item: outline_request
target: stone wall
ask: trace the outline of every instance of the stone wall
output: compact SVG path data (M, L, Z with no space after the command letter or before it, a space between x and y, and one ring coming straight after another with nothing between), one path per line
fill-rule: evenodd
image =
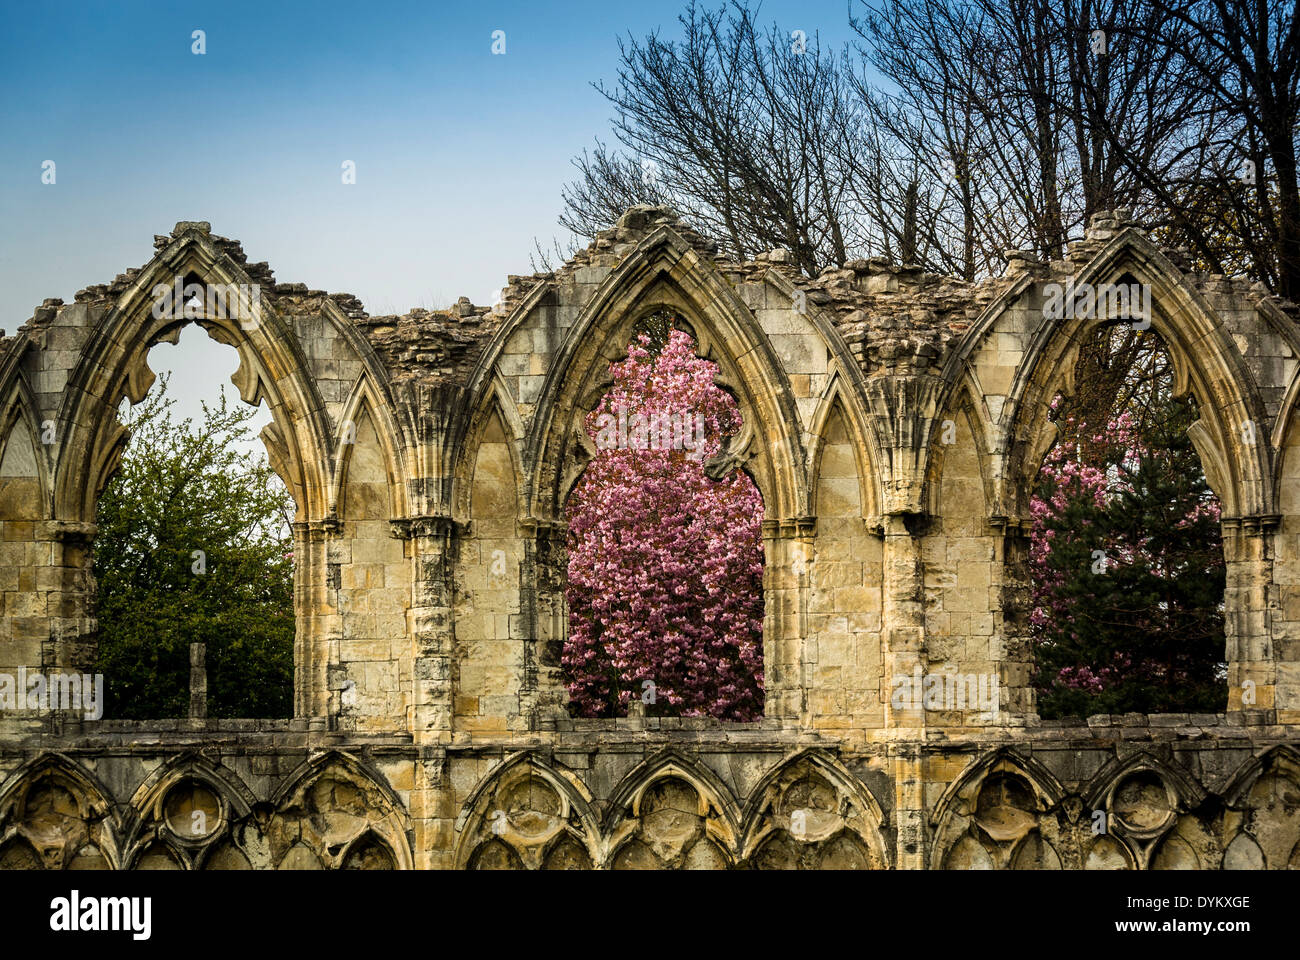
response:
M1014 254L1008 274L976 285L871 260L802 278L784 250L733 263L663 209L636 207L558 271L510 280L498 305L372 318L355 298L282 282L203 223L179 223L145 266L41 308L0 345L0 672L86 668L96 644L91 556L96 502L127 439L115 413L124 397L139 403L153 381L146 352L193 321L240 353L234 381L246 402L268 404L267 452L295 499L296 619L294 719L134 723L57 713L0 712L0 866L215 868L1195 868L1300 866L1300 508L1296 510L1297 309L1240 282L1190 272L1119 212L1099 216L1062 263ZM1228 695L1223 714L1096 717L1041 723L1031 690L1025 557L1029 486L1055 434L1045 406L1058 391L1069 393L1078 348L1098 320L1045 318L1045 285L1068 282L1149 284L1155 329L1169 345L1179 390L1195 395L1202 418L1191 432L1225 518ZM641 318L667 308L680 316L739 403L745 427L708 466L714 475L745 469L764 496L766 711L755 724L635 717L601 722L570 719L558 660L566 631L564 500L595 451L582 426ZM155 317L153 289L181 281L255 286L260 293L243 316ZM925 674L995 677L999 709L893 704L897 677Z

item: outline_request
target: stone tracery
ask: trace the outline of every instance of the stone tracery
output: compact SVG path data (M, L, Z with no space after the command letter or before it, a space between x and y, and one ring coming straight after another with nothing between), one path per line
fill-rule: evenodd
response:
M145 267L41 308L0 347L0 672L84 667L95 650L94 591L88 575L95 501L122 442L116 404L148 389L147 347L174 334L179 322L151 317L149 290L171 276L262 288L253 324L200 317L209 334L240 350L240 395L271 406L266 447L297 501L298 615L294 720L139 723L0 715L0 865L110 868L713 867L1278 869L1300 864L1300 768L1292 752L1300 723L1300 458L1295 457L1300 333L1295 311L1234 281L1184 272L1121 212L1098 216L1063 264L1013 258L1010 274L975 285L864 260L806 279L778 251L733 264L663 209L635 208L555 273L511 279L502 304L372 318L355 298L283 282L202 223L180 223ZM1041 401L1060 387L1085 324L1045 320L1043 286L1067 279L1099 283L1131 278L1151 286L1155 324L1203 414L1195 440L1225 510L1228 715L1093 718L1091 724L1037 725L1017 618L1023 590L1015 569L1031 476L1048 442ZM562 502L584 456L575 432L638 315L659 305L680 311L742 406L751 433L733 459L751 472L764 495L766 719L732 727L676 717L573 721L553 660L564 631ZM1006 707L995 716L893 707L891 678L916 669L997 674Z

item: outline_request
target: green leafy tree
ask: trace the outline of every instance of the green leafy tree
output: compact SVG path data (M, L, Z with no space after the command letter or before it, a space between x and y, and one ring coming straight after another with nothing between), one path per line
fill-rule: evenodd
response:
M104 673L108 717L142 719L188 715L191 642L206 643L209 717L286 717L292 713L294 615L293 611L292 500L264 457L249 452L255 408L228 404L224 389L216 405L203 404L203 421L175 423L165 375L141 404L124 412L123 421L132 434L121 463L99 500L94 562L99 642L98 672Z

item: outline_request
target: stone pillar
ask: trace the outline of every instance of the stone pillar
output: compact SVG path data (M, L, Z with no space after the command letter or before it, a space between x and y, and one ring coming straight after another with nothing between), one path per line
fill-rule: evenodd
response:
M446 516L430 515L392 521L393 535L406 540L414 571L412 598L406 623L412 643L413 685L407 724L417 744L448 744L451 740L453 715L455 635L452 608L454 557L458 537L466 534L466 527Z
M58 521L32 525L33 533L44 528L46 540L32 545L39 565L34 567L32 583L36 600L33 610L45 612L48 624L40 624L40 618L6 612L15 641L20 639L25 627L34 641L39 635L40 659L24 665L49 670L89 671L97 656L97 623L93 616L93 539L97 529L94 523Z
M190 720L204 720L207 716L207 697L208 679L205 665L206 645L200 641L190 644L190 689L189 716Z
M764 546L764 637L765 713L766 718L786 722L796 721L808 727L815 726L809 693L815 668L816 652L807 645L807 597L815 518L804 517L781 520L763 520L762 527Z
M407 626L412 646L412 688L407 723L419 752L409 804L414 830L414 856L417 869L450 869L456 802L448 774L447 747L453 735L456 675L454 614L453 610L455 566L461 540L470 535L471 526L444 515L424 515L392 521L392 533L403 540L413 568L413 586Z
M556 717L567 716L567 697L560 660L567 631L567 604L565 594L567 579L567 524L562 521L541 521L533 519L524 521L525 548L521 574L522 594L519 618L511 617L510 635L523 645L519 715L510 719L516 729L523 731L553 728Z
M886 728L894 742L890 750L894 765L895 819L897 826L896 866L900 869L925 869L927 845L923 754L926 720L922 699L919 707L913 706L912 699L924 697L923 679L928 669L925 640L922 546L912 527L922 519L910 514L893 514L883 517L884 548L883 552L884 590L882 618L884 643L884 703ZM893 701L896 690L907 698L901 710ZM900 685L897 680L906 677L907 683Z
M891 746L896 817L896 869L924 870L928 867L929 842L925 798L925 766L924 743L912 740L902 740Z
M1222 525L1226 575L1224 600L1228 694L1227 711L1241 715L1246 722L1268 723L1276 707L1276 685L1278 672L1272 639L1271 618L1272 570L1271 532L1276 526L1277 517L1224 519Z
M995 534L994 544L993 583L999 590L999 600L994 613L994 654L999 680L999 718L1003 724L1023 724L1036 714L1036 695L1031 683L1035 652L1029 632L1029 616L1032 600L1032 585L1028 563L1029 549L1028 525L1023 521L995 516L993 523Z
M331 545L341 531L341 524L336 518L293 523L295 569L294 584L295 637L294 716L299 719L316 718L323 726L330 715L329 664L337 661L339 632L337 602L340 562L330 556Z
M410 794L409 809L414 829L413 855L416 869L453 869L455 839L454 826L458 811L449 771L450 767L446 747L441 745L419 747L419 758L414 767L413 789Z
M886 728L905 728L921 738L925 725L924 709L898 708L894 705L894 692L900 689L896 679L903 677L911 678L911 683L901 686L903 692L909 691L919 673L922 677L928 667L925 649L923 574L921 542L909 529L910 515L894 514L883 518L884 545L883 554L884 583L882 620L885 645L884 656L884 687L882 694L885 708Z

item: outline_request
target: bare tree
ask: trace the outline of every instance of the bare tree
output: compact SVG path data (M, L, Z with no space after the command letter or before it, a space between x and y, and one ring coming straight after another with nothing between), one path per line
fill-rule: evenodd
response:
M974 114L971 93L977 78L971 55L972 39L981 36L980 12L966 7L950 10L937 3L895 3L867 10L864 19L851 18L851 24L865 42L857 48L863 59L894 85L892 92L874 89L865 74L856 75L859 95L868 108L875 134L888 139L895 162L911 173L905 180L908 199L902 206L918 215L915 229L926 232L921 245L944 270L970 279L989 270L988 249L979 243L979 193L983 188L984 158L989 148ZM877 192L884 185L865 177L863 186Z
M1300 121L1300 21L1295 3L1281 0L1143 0L1153 15L1136 18L1115 28L1181 59L1181 66L1205 100L1193 117L1197 138L1187 153L1196 162L1169 185L1139 162L1129 161L1145 187L1161 198L1169 213L1171 231L1195 250L1204 265L1217 272L1247 273L1288 298L1300 300L1300 186L1297 182L1296 122Z
M882 0L850 22L863 40L859 50L893 88L885 92L911 121L880 120L896 137L925 143L931 156L947 157L960 175L962 217L966 224L967 260L975 260L978 274L1000 267L1004 248L1029 247L1048 257L1060 257L1067 241L1080 235L1091 214L1120 205L1138 207L1151 217L1159 204L1144 201L1135 165L1166 181L1182 163L1196 107L1204 101L1180 55L1170 48L1129 35L1115 36L1112 24L1154 14L1142 0L920 0Z
M1251 277L1300 300L1300 205L1295 138L1300 112L1300 27L1293 2L1230 0L858 0L848 17L859 41L837 54L822 49L817 37L760 28L741 0L732 0L716 12L687 8L680 41L627 38L616 85L597 87L614 107L615 150L600 144L574 161L580 177L565 187L562 224L583 237L609 226L631 203L666 203L733 256L744 258L773 247L786 247L809 275L857 256L881 255L972 279L1004 269L1006 249L1027 249L1057 259L1097 211L1133 207L1166 243L1189 248L1201 267Z
M620 42L622 64L614 87L597 86L615 109L614 130L624 152L618 155L602 147L576 161L581 177L565 188L563 225L585 237L610 224L627 202L664 201L735 256L744 258L774 247L789 248L800 268L811 274L865 250L872 235L869 212L853 203L853 153L859 148L861 116L840 58L821 49L817 36L758 29L749 10L736 2L724 9L703 12L692 5L680 19L684 34L679 42L663 42L657 35Z

